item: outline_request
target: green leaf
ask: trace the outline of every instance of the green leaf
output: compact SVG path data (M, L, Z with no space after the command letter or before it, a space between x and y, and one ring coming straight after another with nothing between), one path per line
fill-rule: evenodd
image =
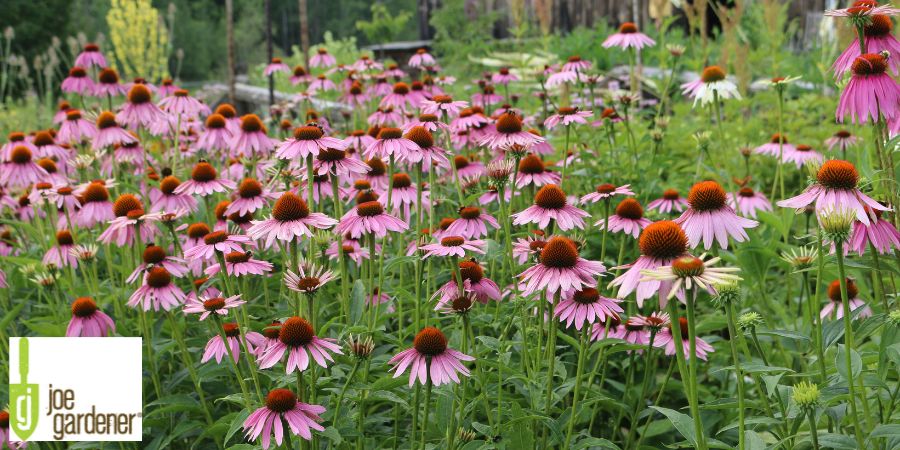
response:
M590 448L593 449L597 448L602 449L611 449L618 450L621 448L610 441L606 439L591 437L577 442L573 449L573 450L577 450Z
M694 431L694 424L693 419L689 416L671 409L654 406L650 407L654 409L666 416L679 433L693 445L696 445L696 437Z
M819 435L818 439L820 447L844 450L854 450L858 448L856 443L852 437L834 433L823 433Z
M362 317L365 304L366 294L365 284L359 279L354 282L351 294L350 305L350 324L357 324Z
M794 331L784 330L758 330L757 333L759 335L766 335L777 336L795 340L810 341L809 337L803 334Z
M224 442L226 444L237 431L238 429L242 427L243 423L250 414L250 410L245 408L235 414L234 418L231 420L228 431L227 431Z
M339 432L336 428L332 426L327 426L325 430L320 433L329 438L335 445L339 445L343 442L343 438L341 436Z
M900 437L900 424L880 424L874 428L869 437L874 438Z
M849 349L851 362L851 372L848 378L846 362L846 356L845 352L847 348L845 345L839 345L835 358L835 366L842 377L846 380L854 379L862 372L862 360L859 354L853 349Z

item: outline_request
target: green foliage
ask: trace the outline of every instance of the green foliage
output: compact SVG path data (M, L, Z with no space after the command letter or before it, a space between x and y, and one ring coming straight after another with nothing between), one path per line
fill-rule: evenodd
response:
M355 24L356 28L364 33L369 42L373 43L386 42L391 42L405 27L411 17L411 13L407 11L390 11L383 3L374 3L371 7L371 20L358 20Z

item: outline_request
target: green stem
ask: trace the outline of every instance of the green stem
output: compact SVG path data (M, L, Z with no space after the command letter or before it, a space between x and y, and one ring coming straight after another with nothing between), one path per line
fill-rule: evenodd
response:
M735 323L735 315L734 306L730 301L725 307L728 324L729 336L729 340L737 383L738 407L738 418L739 450L744 450L745 446L745 417L744 396L745 398L743 375L738 354L737 344L736 346L737 333Z
M590 332L590 327L586 326L581 334L580 340L579 353L576 371L576 377L575 386L573 392L573 399L572 408L567 429L565 441L563 448L569 448L569 444L571 440L573 428L578 416L578 408L580 404L578 401L581 387L582 375L588 344L587 338Z
M854 433L859 449L865 449L856 402L857 398L855 384L852 378L852 360L851 353L854 346L851 311L849 301L844 263L844 243L837 240L835 252L838 266L840 288L843 307L843 316L845 336L844 341L844 346L846 378L849 394L848 402L851 408L851 418L854 428Z

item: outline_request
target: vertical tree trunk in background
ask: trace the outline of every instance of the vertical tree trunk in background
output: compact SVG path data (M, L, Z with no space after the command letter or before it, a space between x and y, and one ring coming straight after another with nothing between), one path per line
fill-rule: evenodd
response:
M309 53L310 45L309 38L308 13L307 0L299 0L300 32L301 49L303 53L304 66L309 70Z
M418 23L419 39L423 40L427 40L429 36L428 22L429 10L428 0L417 0Z
M267 48L267 57L268 61L267 64L272 62L273 56L272 30L271 11L271 0L265 0L264 4L265 14L266 28L265 32ZM268 76L269 100L269 106L271 107L274 103L274 73Z
M236 103L235 86L235 51L234 49L233 0L225 0L226 16L226 28L227 50L227 70L229 102L233 105Z

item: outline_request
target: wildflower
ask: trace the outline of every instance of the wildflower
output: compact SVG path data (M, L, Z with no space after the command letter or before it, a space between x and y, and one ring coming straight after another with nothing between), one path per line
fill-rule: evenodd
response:
M241 330L237 323L225 323L221 325L225 336L225 341L222 336L217 334L210 339L207 344L203 355L201 359L202 364L214 358L217 363L221 363L222 359L230 353L236 364L239 360L241 349L240 338ZM246 345L249 353L254 354L257 345L264 342L264 337L259 333L251 331L245 334Z
M256 114L248 114L241 117L240 121L240 125L237 130L233 132L232 140L230 144L233 154L241 153L250 156L256 155L265 156L276 146L277 141L268 137L266 128L261 119Z
M717 183L713 181L705 181L696 184L692 187L688 197L689 208L675 222L681 225L688 237L690 246L695 247L699 244L702 237L704 249L709 249L715 239L724 250L728 248L729 238L734 238L738 243L749 239L744 229L756 227L758 222L737 216L732 208L726 204L727 197L723 188Z
M314 123L311 123L304 126L295 128L293 132L293 137L285 141L278 145L275 155L277 158L291 160L299 158L305 159L310 156L316 156L322 151L330 149L341 150L345 150L348 145L344 142L333 137L325 136L322 127Z
M663 193L662 197L654 200L647 204L647 208L650 210L657 210L661 213L667 214L673 212L682 212L685 208L689 206L688 201L680 196L680 193L674 189L666 189Z
M197 200L188 194L176 194L175 192L182 183L178 178L170 175L160 180L159 187L151 189L149 196L151 205L151 212L166 212L183 210L193 212L197 210L198 206Z
M71 304L72 317L66 331L66 337L105 337L111 332L115 333L115 325L112 319L101 310L99 309L94 300L90 297L79 297Z
M854 213L857 219L864 224L868 225L875 210L885 211L887 208L864 194L857 187L859 176L855 166L850 162L839 160L828 160L820 167L816 175L816 182L809 186L798 196L777 202L778 206L790 208L800 209L815 202L816 211L821 212L827 210L846 209Z
M539 262L526 270L519 275L525 284L523 295L527 296L534 292L545 289L551 294L560 291L578 290L588 287L594 287L597 283L595 277L607 270L602 263L581 258L574 242L567 238L557 236L550 239L541 251Z
M328 53L327 49L323 48L319 48L316 52L310 59L309 64L311 68L327 68L335 65L336 61L334 57Z
M655 45L655 41L648 36L638 31L637 26L631 22L625 22L620 27L618 32L608 36L602 45L605 48L618 47L624 50L632 47L636 50L640 50L645 47Z
M309 322L302 318L294 316L286 320L280 327L278 341L271 343L265 350L258 360L260 369L270 368L280 361L287 351L288 356L285 368L288 374L296 370L301 372L309 368L310 354L317 364L324 368L328 366L326 361L333 361L333 358L329 352L343 354L340 347L334 339L317 337Z
M266 450L270 447L273 429L276 445L281 446L284 434L283 420L287 422L290 432L307 440L312 440L311 430L324 431L324 427L319 424L323 419L319 416L327 410L323 407L300 402L292 391L285 389L274 389L267 394L264 406L251 413L243 423L242 428L249 440L254 441L262 434L262 446Z
M377 237L384 237L388 231L401 232L409 228L407 223L389 214L385 213L383 206L378 200L362 202L346 213L340 220L335 231L342 234L348 234L354 238L358 238L364 234L372 234Z
M394 372L394 378L398 377L410 368L409 384L411 388L417 377L421 384L430 383L437 386L451 382L460 383L458 373L468 377L470 372L461 362L466 361L473 361L475 358L448 347L447 337L438 329L433 327L424 327L416 336L412 347L397 354L388 362L395 366L389 370Z
M669 281L673 283L667 299L670 299L683 287L688 290L693 289L695 285L698 288L713 291L715 286L729 283L741 279L733 273L741 270L735 267L712 267L721 258L715 257L704 261L705 253L699 257L684 255L673 260L670 266L664 266L650 270L642 270L641 273L649 280Z
M592 287L565 293L554 311L554 316L559 318L560 322L566 322L566 327L570 327L574 324L578 331L586 324L591 325L598 321L605 322L607 318L624 312L619 304L619 300L601 296L598 290Z
M247 275L263 275L273 270L273 265L266 261L252 258L252 252L235 251L227 253L223 256L227 276L240 277ZM221 264L213 264L205 269L204 273L209 276L215 275L221 271Z
M654 345L665 349L665 354L670 356L675 354L676 350L676 339L681 339L680 345L683 350L685 359L690 356L690 343L688 329L687 318L680 317L678 323L678 330L675 329L676 324L672 322L671 327L663 329L657 337L657 341ZM707 361L707 355L715 351L713 347L701 338L695 336L695 353L697 358L704 361Z
M421 250L426 252L423 257L436 256L454 256L460 258L464 258L466 250L480 254L485 254L486 242L479 240L468 240L461 236L448 236L441 237L439 243L430 244L418 247Z
M900 113L900 86L886 71L888 67L888 61L886 57L880 54L869 53L857 57L851 65L852 77L841 94L836 114L837 121L843 123L848 114L852 123L865 124L871 119L875 123L883 117L889 121Z
M230 309L236 308L246 303L246 301L242 300L239 294L226 298L217 296L211 297L204 296L200 298L191 295L186 301L183 310L184 314L200 314L199 320L202 321L214 314L218 316L227 316Z
M844 309L842 303L842 298L840 280L835 280L828 286L827 295L829 300L820 312L820 318L823 319L827 318L837 320L844 318ZM860 319L870 317L873 313L870 307L867 306L864 301L858 298L859 290L854 279L847 278L846 283L847 297L849 305L849 309L852 313L859 309L861 310L853 315Z
M643 217L643 209L638 201L631 198L626 198L619 203L615 209L615 213L608 218L597 221L594 225L602 229L608 221L609 231L616 233L623 232L630 235L636 239L642 230L653 222Z
M709 66L704 69L699 79L695 81L687 83L681 85L684 94L694 99L694 107L698 102L704 105L712 103L717 96L721 100L731 98L742 99L736 85L727 79L725 71L720 66Z
M641 234L639 240L639 246L641 254L634 263L620 267L628 269L609 283L609 287L619 287L615 297L624 298L634 291L638 306L643 307L643 301L658 293L661 299L660 304L664 306L673 284L669 281L654 279L648 279L641 273L647 270L652 270L669 265L677 258L683 256L687 250L688 239L683 230L673 221L660 221L648 225Z
M579 111L577 107L560 107L557 112L557 113L550 116L544 121L544 125L547 129L551 129L555 128L559 125L569 126L575 124L587 124L587 119L591 117L593 113L590 111Z
M806 411L808 411L816 408L819 402L820 393L816 384L803 381L793 386L792 398L797 406Z
M892 248L896 249L900 249L900 233L891 222L882 218L882 211L877 210L872 212L874 213L874 219L867 225L858 221L854 221L850 239L847 242L849 250L856 251L861 257L870 243L879 254L890 253Z
M542 187L535 195L533 205L518 213L512 215L515 225L521 225L529 223L536 223L540 229L546 228L552 219L561 231L584 227L584 218L590 215L586 212L569 204L565 194L556 184L549 184Z
M175 194L198 195L205 197L213 194L217 192L225 192L230 191L236 188L236 184L230 180L218 178L218 174L215 168L209 163L204 160L200 160L193 168L191 174L191 179L186 182L180 184L173 192Z
M265 68L263 72L264 76L270 76L280 72L283 73L291 73L292 71L290 67L281 60L281 58L272 58L269 64Z
M135 308L142 307L144 311L152 310L157 311L161 308L167 311L181 304L185 299L185 295L182 290L172 283L171 274L163 267L156 266L150 268L147 272L144 278L144 282L130 297L127 306Z
M322 267L306 263L300 263L298 267L298 273L295 273L289 269L285 270L284 279L285 286L292 291L299 292L306 294L314 294L322 287L329 282L336 279L336 277L333 272Z
M833 134L830 138L826 139L825 143L829 151L833 150L836 148L842 152L846 152L846 150L855 145L860 139L846 130L839 130Z
M494 150L502 150L517 145L526 148L534 144L544 141L544 138L523 130L522 121L520 117L514 112L505 112L498 117L495 128L492 132L488 132L481 140L480 144L488 147Z
M117 122L125 125L132 130L136 130L140 128L148 129L159 122L167 120L166 115L159 107L152 102L152 94L150 90L146 85L140 84L134 84L130 89L128 93L126 102L122 108L117 114L116 118Z
M749 187L744 186L736 193L728 193L728 205L732 208L737 210L742 216L756 219L758 211L772 211L772 206L768 199L762 192L756 191Z

